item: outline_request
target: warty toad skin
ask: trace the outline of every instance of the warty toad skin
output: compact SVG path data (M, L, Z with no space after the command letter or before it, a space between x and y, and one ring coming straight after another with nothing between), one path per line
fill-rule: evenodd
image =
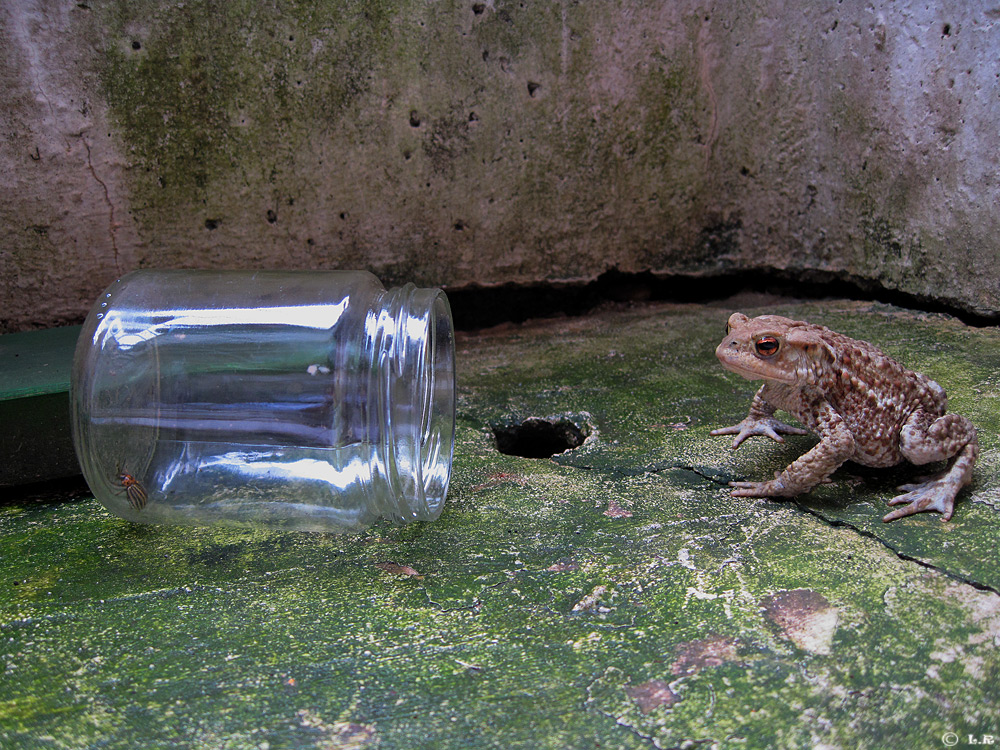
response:
M947 412L947 397L942 387L922 374L913 372L869 343L844 336L825 327L773 315L751 318L736 312L729 318L726 336L715 351L723 367L746 378L765 381L752 400L748 416L738 424L712 431L712 435L735 435L734 450L749 436L764 435L783 443L782 434L816 433L821 441L768 482L731 482L733 497L793 497L829 480L830 475L848 459L870 467L889 467L905 461L918 465L952 459L948 469L940 476L900 487L905 493L888 501L890 506L902 506L884 516L886 522L924 511L938 511L945 522L952 517L957 492L970 482L978 450L976 430L966 417ZM777 408L792 414L806 429L789 426L773 418Z

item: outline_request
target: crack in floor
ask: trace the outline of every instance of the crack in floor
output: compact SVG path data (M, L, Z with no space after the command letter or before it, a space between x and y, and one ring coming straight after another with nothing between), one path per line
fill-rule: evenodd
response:
M817 518L832 527L848 528L861 536L877 542L901 560L911 562L980 591L1000 595L1000 589L938 566L932 563L904 552L895 547L884 539L873 533L845 520L828 517L793 498L792 500L798 509ZM675 470L688 472L702 478L715 485L728 487L729 480L723 476L718 476L708 473L701 467L678 463L663 462L630 469L613 468L601 469L589 465L560 464L568 467L602 472L622 477L640 476L646 474L657 474L668 471Z
M832 527L841 527L850 529L861 536L877 542L895 555L901 560L911 562L980 591L992 593L1000 596L1000 590L987 584L981 583L959 573L953 572L901 551L879 536L850 522L839 519L830 518L817 511L812 509L793 499L794 504L802 511L817 518Z
M726 478L712 475L707 473L703 470L696 466L679 465L672 468L689 472L705 479L714 484L725 487L729 487L730 480Z
M602 468L587 464L576 464L565 462L557 462L560 466L606 474L622 478L643 476L649 474L658 474L674 470L692 473L716 485L728 487L730 479L728 476L718 476L707 472L704 468L688 464L669 462L662 462L631 468L612 467Z

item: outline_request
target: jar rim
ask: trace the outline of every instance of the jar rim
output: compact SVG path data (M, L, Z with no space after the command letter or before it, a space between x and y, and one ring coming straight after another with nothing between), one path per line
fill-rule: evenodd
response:
M391 320L392 336L375 356L385 358L373 371L381 370L380 383L384 396L376 400L382 418L387 476L393 496L382 514L398 522L436 519L442 512L450 479L455 434L455 367L454 332L450 305L444 292L434 288L424 289L409 284L387 291L386 309Z

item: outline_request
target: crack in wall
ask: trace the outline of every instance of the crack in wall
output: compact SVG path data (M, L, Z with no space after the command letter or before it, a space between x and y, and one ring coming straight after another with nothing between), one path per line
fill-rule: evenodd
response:
M116 271L121 272L117 239L118 224L111 192L106 181L99 176L93 162L91 145L81 131L79 124L74 125L69 122L67 100L72 103L74 92L67 90L58 72L66 67L60 59L55 65L52 60L58 53L54 48L47 46L50 42L53 22L46 11L27 3L24 7L15 6L5 9L11 35L24 57L27 76L46 110L49 125L55 138L61 141L66 154L73 152L73 143L70 136L79 138L86 150L86 167L94 181L100 186L108 215L108 234L113 252ZM43 155L37 144L34 153L29 155L33 161L42 161ZM87 116L88 109L85 103L79 114ZM44 115L40 124L46 124ZM52 96L49 92L50 88L55 92Z
M91 175L101 188L103 192L104 201L108 211L108 233L112 248L116 271L121 272L119 261L119 250L117 244L116 236L118 225L115 218L115 211L114 206L107 183L98 175L92 161L91 146L85 137L81 135L81 140L86 150L88 168Z
M709 102L709 122L708 129L703 146L704 154L704 166L707 171L710 166L713 147L717 139L719 127L718 122L719 118L717 97L713 86L708 47L711 43L710 24L710 19L706 16L697 37L696 52L698 63L698 73L700 82L708 96Z

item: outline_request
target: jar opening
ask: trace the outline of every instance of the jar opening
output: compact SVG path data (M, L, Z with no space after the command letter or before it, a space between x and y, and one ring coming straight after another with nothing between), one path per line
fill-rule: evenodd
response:
M385 400L376 399L385 420L383 427L387 476L393 496L382 510L382 515L401 522L436 519L443 509L450 477L454 443L455 407L454 333L449 303L444 293L435 289L420 289L409 285L388 291L392 338L380 355Z

